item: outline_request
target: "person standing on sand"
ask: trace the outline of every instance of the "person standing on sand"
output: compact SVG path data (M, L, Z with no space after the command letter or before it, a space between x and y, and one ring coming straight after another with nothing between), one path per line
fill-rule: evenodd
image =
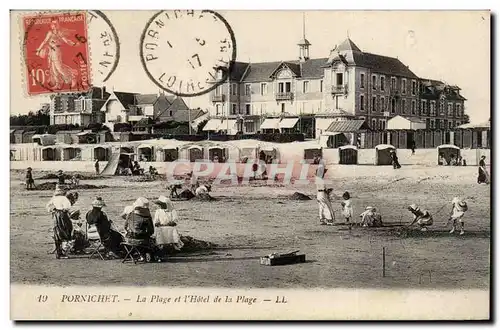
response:
M349 224L350 224L353 217L353 209L351 201L349 192L345 192L342 197L343 197L343 202L341 203L342 207L342 212L345 218L346 223Z
M99 175L100 174L99 161L98 159L97 159L94 165L95 167L96 175Z
M28 167L26 173L26 188L27 190L31 190L35 189L34 181L32 173L32 168L30 167Z
M482 155L480 160L479 163L478 172L477 183L480 184L482 183L489 184L489 174L486 168L486 165L485 160L486 156Z
M412 140L411 143L411 147L412 155L415 155L416 144L414 140Z
M399 169L401 168L401 164L400 166L397 155L395 150L391 150L390 153L391 158L392 160L392 164L394 169Z
M66 197L66 193L60 185L57 185L53 196L46 206L47 211L51 213L54 220L53 228L56 257L58 259L66 259L69 257L63 252L62 243L72 240L73 228L73 224L70 218L70 214L71 204L70 200Z
M335 216L329 195L329 190L327 190L325 185L324 178L326 171L325 166L321 163L318 167L316 174L317 198L319 209L320 225L332 225L335 220Z

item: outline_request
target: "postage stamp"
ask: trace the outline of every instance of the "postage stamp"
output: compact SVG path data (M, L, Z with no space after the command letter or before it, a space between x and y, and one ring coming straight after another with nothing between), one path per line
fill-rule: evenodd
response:
M88 90L91 82L90 65L88 58L87 27L86 12L72 12L70 13L49 13L23 17L24 41L23 47L26 70L26 81L28 94L33 95L60 92L79 92Z
M208 93L227 80L229 74L236 59L236 42L234 34L229 24L219 13L209 10L198 11L192 10L159 11L150 19L143 31L140 44L140 56L142 64L149 78L160 88L170 93L180 96L196 96Z

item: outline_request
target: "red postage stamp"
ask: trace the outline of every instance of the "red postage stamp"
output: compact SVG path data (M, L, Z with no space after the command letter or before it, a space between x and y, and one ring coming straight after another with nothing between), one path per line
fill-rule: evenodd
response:
M90 87L90 65L88 55L87 28L85 12L73 12L71 13L48 13L23 17L24 39L24 56L26 71L26 78L28 93L30 95L65 92L78 92L87 91Z

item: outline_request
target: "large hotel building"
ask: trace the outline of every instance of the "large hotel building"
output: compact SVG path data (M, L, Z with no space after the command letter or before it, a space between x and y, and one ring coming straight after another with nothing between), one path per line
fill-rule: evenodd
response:
M464 105L465 97L461 96L459 87L446 84L440 81L419 77L397 58L363 52L349 37L331 51L328 57L313 59L309 58L310 42L304 37L299 43L299 56L297 60L255 63L236 62L227 82L217 87L210 95L210 120L203 130L248 134L271 131L278 132L301 132L310 138L320 136L335 120L363 119L368 127L375 130L384 130L389 119L398 115L416 121L425 122L427 129L450 129L462 124L466 118L464 114Z

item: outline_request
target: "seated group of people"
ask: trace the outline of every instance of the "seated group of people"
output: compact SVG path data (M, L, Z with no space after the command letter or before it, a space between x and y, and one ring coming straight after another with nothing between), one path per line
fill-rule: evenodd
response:
M90 245L89 240L99 239L108 257L123 257L126 251L121 244L133 239L135 244L147 246L149 250L154 251L156 260L161 261L161 257L172 248L179 251L183 246L180 236L176 228L177 213L172 202L166 196L160 196L154 203L159 207L152 218L149 206L149 201L143 197L138 198L133 205L126 207L121 216L125 221L125 236L120 232L113 222L103 210L106 205L102 197L97 197L92 203L92 209L86 213L84 222L80 221L80 211L72 208L78 199L78 193L65 191L63 187L58 185L52 198L47 205L47 210L52 213L54 220L54 236L56 259L68 258L68 253L82 251Z

